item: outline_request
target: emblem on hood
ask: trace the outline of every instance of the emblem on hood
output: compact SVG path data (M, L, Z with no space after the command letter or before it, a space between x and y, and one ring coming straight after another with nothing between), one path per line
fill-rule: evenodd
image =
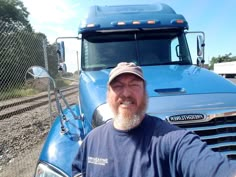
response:
M178 115L168 116L167 119L169 122L174 122L189 121L196 121L203 120L207 117L203 114L182 114Z

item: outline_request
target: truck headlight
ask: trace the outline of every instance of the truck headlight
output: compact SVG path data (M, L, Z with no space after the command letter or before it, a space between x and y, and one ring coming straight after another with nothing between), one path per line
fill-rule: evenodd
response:
M93 127L94 128L103 124L114 117L112 112L108 104L106 103L104 104L103 104L98 107L97 108L94 112L93 117L92 123Z
M43 163L39 163L36 170L35 175L34 177L68 177L68 176L58 169L55 168L51 166L47 165Z

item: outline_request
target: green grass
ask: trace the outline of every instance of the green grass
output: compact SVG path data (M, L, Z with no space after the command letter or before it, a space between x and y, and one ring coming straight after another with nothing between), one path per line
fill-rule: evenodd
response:
M13 98L17 98L22 97L35 95L39 93L39 91L35 89L29 88L23 88L21 89L17 88L13 88L11 89L10 89L3 91L0 92L0 100L7 100Z
M18 98L23 97L36 95L41 92L43 91L47 91L47 84L43 89L41 88L34 88L28 85L29 86L24 85L26 86L20 86L13 88L11 88L3 90L0 91L0 101L5 100L11 99L14 98ZM58 88L68 87L71 83L73 81L61 79L56 79L56 84ZM51 84L51 88L53 91L53 87Z
M58 88L60 88L69 86L72 82L73 81L62 79L56 79L56 84Z

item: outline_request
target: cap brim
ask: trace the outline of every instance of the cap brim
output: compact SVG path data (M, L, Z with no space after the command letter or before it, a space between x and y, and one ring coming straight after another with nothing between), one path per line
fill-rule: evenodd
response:
M135 72L129 71L124 71L126 72L122 71L124 72L120 72L116 74L109 78L108 84L110 84L114 79L123 74L131 74L135 75L144 81L144 80L143 76Z

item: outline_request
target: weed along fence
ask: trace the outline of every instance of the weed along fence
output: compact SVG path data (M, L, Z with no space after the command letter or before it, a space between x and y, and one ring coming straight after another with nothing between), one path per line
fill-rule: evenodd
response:
M58 79L57 57L56 50L56 45L48 43L45 35L40 33L36 33L32 30L17 23L0 21L0 138L0 177L10 177L28 177L33 176L34 169L41 149L41 145L50 128L51 122L55 115L54 98L53 94L50 95L52 101L50 105L48 101L48 92L51 89L47 80L43 82L35 81L33 87L25 82L25 75L28 68L36 65L45 67L53 77ZM71 93L67 93L68 97L76 98L76 96ZM50 110L52 114L48 114ZM71 100L73 103L75 100Z

